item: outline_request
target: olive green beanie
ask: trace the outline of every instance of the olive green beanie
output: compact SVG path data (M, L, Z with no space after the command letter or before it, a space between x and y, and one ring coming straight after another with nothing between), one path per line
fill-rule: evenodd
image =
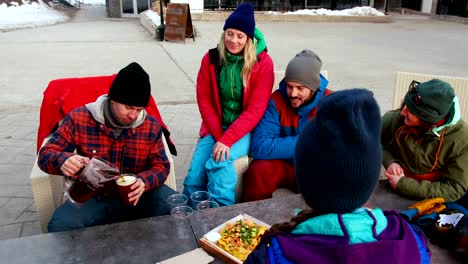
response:
M432 79L432 80L419 84L416 88L416 92L409 90L404 99L404 103L412 113L422 120L434 124L440 121L448 114L453 103L453 100L455 96L453 87L448 83L438 79ZM422 102L418 102L415 98L419 94Z

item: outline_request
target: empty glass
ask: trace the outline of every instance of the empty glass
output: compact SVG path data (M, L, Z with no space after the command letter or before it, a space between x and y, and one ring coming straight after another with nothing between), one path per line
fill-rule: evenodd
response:
M219 204L218 203L214 201L208 201L210 200L206 201L199 202L197 206L196 205L196 209L200 211L201 210L213 208L218 208L219 206Z
M196 209L198 204L201 202L205 201L209 201L211 198L211 194L205 191L197 191L193 193L190 196L192 208Z
M214 218L216 218L216 212L215 208L216 208L220 207L219 206L218 202L208 200L206 201L199 202L196 208L197 210L198 216L200 220L202 232L205 233L209 232L215 226L213 226L208 223L212 223Z
M186 195L182 194L173 194L168 197L166 201L169 205L170 210L178 206L186 206L188 201L188 197Z
M176 230L177 238L181 239L188 238L193 235L191 227L189 222L188 221L189 217L193 214L193 210L191 207L187 206L176 206L178 207L174 207L171 211L171 215L175 218L176 226Z

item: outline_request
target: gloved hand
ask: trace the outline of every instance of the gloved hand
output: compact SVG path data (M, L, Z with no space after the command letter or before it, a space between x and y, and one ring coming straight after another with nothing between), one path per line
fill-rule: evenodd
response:
M446 201L442 198L434 198L432 199L428 199L420 201L412 205L407 209L400 212L401 215L408 221L410 221L422 215L428 215L435 212L439 212L445 209L445 205L442 204Z
M421 213L419 214L425 214L423 215L434 213L434 212L437 213L441 212L442 210L446 209L446 206L443 204L434 204L434 206L433 207L428 209L429 210L424 211Z
M439 212L446 208L443 204L446 200L443 198L434 198L430 199L426 199L418 202L408 207L417 209L418 213L418 215L424 214L428 214L434 212Z

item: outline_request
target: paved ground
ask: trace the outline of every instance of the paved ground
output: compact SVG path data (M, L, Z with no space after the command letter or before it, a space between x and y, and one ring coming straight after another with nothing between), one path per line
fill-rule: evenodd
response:
M85 7L68 23L45 27L0 33L0 92L0 195L0 240L38 234L39 229L32 197L29 175L35 156L35 143L42 92L50 80L57 78L112 74L132 61L140 62L151 76L154 97L159 103L162 115L171 130L180 154L175 158L177 179L179 191L187 169L196 140L200 117L195 102L195 83L201 57L208 48L214 47L219 39L223 23L195 21L195 25L201 34L194 42L188 38L185 44L154 41L135 19L110 19L105 17L105 7ZM466 55L466 44L468 40L468 26L416 16L396 16L393 23L384 24L336 23L310 23L290 22L258 23L258 27L264 32L270 53L278 70L284 70L289 60L303 48L313 49L320 55L329 74L330 86L334 89L354 87L366 87L374 91L383 111L390 110L393 93L393 84L396 71L413 71L444 75L467 76L468 62Z

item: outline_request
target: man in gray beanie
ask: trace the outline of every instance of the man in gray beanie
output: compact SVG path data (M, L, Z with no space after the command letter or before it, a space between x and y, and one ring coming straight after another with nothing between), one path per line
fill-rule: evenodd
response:
M166 198L176 192L164 184L170 170L170 166L162 139L162 125L152 116L147 114L145 109L151 97L151 90L149 76L138 63L134 62L120 70L111 85L108 95L102 95L95 101L74 109L66 117L48 142L39 150L38 165L43 171L55 175L60 175L72 179L79 179L81 170L89 163L91 158L98 157L114 165L120 169L120 173L135 174L136 180L130 186L131 191L127 197L118 195L115 181L107 181L103 187L85 192L78 191L77 185L69 191L69 199L55 211L48 225L48 232L55 232L153 216L169 214Z
M322 62L318 55L309 49L304 49L296 55L288 64L284 79L280 82L279 87L272 95L266 112L252 134L252 154L254 159L243 176L243 186L242 201L246 202L270 198L275 190L280 187L296 191L296 180L294 175L293 158L294 146L299 134L306 125L315 115L318 102L332 91L327 89L328 80L320 73Z
M422 83L414 81L409 85L408 91L400 108L386 113L383 117L382 140L383 150L383 164L386 169L385 174L394 189L405 196L417 199L425 199L439 197L443 198L447 201L455 201L467 193L468 187L468 125L462 120L458 99L450 83L437 79L433 79Z

